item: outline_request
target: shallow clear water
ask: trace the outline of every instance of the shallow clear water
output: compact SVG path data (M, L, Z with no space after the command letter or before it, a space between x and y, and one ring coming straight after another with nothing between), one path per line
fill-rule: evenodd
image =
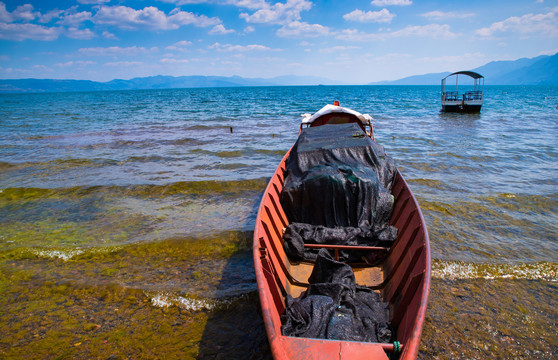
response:
M558 87L487 86L481 114L441 114L438 86L318 86L158 90L78 93L0 95L0 307L0 355L18 359L31 352L41 358L127 358L213 358L221 353L236 359L270 357L260 316L250 250L251 234L260 197L279 160L296 140L301 113L313 112L336 99L349 108L372 115L376 139L394 159L419 201L429 228L434 266L433 289L421 352L423 358L481 358L497 351L505 357L546 358L558 355L558 343L550 334L558 332L558 145ZM438 337L440 329L457 334L449 350ZM525 329L521 336L514 331L518 325Z

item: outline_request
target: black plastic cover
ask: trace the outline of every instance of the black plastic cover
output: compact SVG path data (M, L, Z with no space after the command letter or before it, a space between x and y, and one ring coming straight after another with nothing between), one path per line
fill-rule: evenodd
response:
M394 161L386 155L383 147L368 137L356 123L348 124L333 124L303 129L286 162L286 175L281 198L281 203L290 223L302 223L329 228L344 227L357 228L369 238L369 243L358 241L361 245L377 245L377 240L386 241L394 241L397 230L389 226L393 205L393 198L391 191L396 172ZM289 236L301 232L296 229L287 230L287 237L283 240L290 241Z
M313 225L301 223L291 223L286 229L283 236L285 252L291 260L298 261L306 260L311 261L315 260L318 253L318 249L304 248L305 244L345 245L358 246L369 246L390 247L397 234L397 230L391 226L387 227L381 232L375 232L370 229L366 229L349 227L340 227L330 228L319 225ZM352 251L342 250L338 252L340 261L355 262L363 262L374 263L383 258L387 254L372 254L368 251Z
M282 316L282 335L289 336L371 342L391 342L394 338L394 332L389 322L389 305L382 302L380 294L375 292L368 288L356 285L352 268L348 265L334 260L326 250L322 249L319 253L312 273L309 279L310 286L300 297L293 299L289 294L287 298L286 311Z

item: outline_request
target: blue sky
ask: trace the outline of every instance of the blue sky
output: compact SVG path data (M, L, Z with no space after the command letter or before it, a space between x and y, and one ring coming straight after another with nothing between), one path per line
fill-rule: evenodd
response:
M81 79L104 81L156 75L206 75L256 77L267 78L284 75L312 75L352 84L359 84L433 72L465 70L474 68L494 60L511 60L558 53L558 0L469 0L465 1L379 0L175 0L145 1L119 0L0 1L0 78L30 78Z

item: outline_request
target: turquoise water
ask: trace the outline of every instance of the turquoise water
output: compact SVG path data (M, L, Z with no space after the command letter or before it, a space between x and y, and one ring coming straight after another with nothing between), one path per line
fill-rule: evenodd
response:
M517 358L546 358L558 355L557 329L558 230L558 87L487 86L481 114L441 114L438 86L317 86L293 87L226 88L0 95L0 257L2 301L0 355L18 359L30 351L43 358L137 357L160 358L163 350L169 358L209 358L225 353L234 358L269 356L259 311L249 243L257 206L270 174L297 137L301 113L311 113L336 99L344 106L372 115L376 140L386 148L409 183L422 208L429 227L434 265L433 293L421 351L423 358L477 358L504 349ZM440 344L438 329L459 333L452 351ZM530 329L531 336L512 332L519 324ZM533 287L528 299L509 296ZM161 338L158 325L170 321ZM115 321L114 307L126 313ZM494 322L490 314L510 314ZM143 321L139 332L133 316ZM466 321L463 314L479 313Z

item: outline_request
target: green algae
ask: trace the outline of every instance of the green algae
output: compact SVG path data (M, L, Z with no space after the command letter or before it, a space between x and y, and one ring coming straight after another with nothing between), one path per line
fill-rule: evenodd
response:
M120 215L116 216L93 216L85 221L81 219L74 221L63 219L58 217L23 221L16 221L6 217L2 223L2 235L3 249L26 247L37 247L45 249L52 249L68 247L72 248L94 244L119 244L127 242L132 237L148 231L157 220L146 216Z
M153 195L189 194L198 195L210 195L217 196L224 194L231 196L237 196L243 193L250 192L260 192L264 190L268 180L267 178L254 179L238 181L199 181L179 182L171 184L167 186L151 186L145 187L141 186L132 188L132 194L137 196L146 194Z
M38 251L15 249L0 252L0 261L4 262L4 268L10 272L19 269L26 269L20 274L31 276L37 281L54 282L64 279L81 284L106 284L115 282L136 288L155 291L176 291L182 289L178 294L191 296L202 295L206 296L221 293L219 289L223 280L223 273L228 265L233 260L239 263L235 271L242 276L239 280L232 279L231 285L243 279L253 279L253 271L250 261L250 252L251 232L228 232L205 238L177 238L156 242L145 242L110 248L84 249L80 251L62 250ZM227 290L227 295L234 295L235 291Z
M187 289L226 288L229 284L222 278L235 257L249 255L250 233L227 232L210 238L190 239L171 239L156 243L131 244L113 251L77 255L66 261L55 259L5 257L0 262L0 308L4 309L0 314L0 357L22 359L32 353L34 358L53 359L98 358L195 359L202 354L231 353L238 358L243 354L269 354L256 294L252 292L250 296L233 297L217 306L182 306L180 301L161 305L153 300L162 294L161 290L175 291L182 288L179 298L200 302L204 297L188 294Z
M420 351L421 358L430 359L473 359L490 358L513 359L549 359L558 357L558 341L555 336L558 330L558 300L556 296L558 289L557 284L544 281L497 279L488 280L484 279L450 280L433 279L431 289L430 298Z
M22 359L31 354L36 358L113 358L180 359L213 358L225 353L230 358L270 358L256 293L233 301L220 309L192 311L172 305L164 307L154 306L149 295L136 289L111 284L88 286L56 282L27 282L19 271L10 272L9 289L1 292L0 305L5 311L0 314L0 355L5 358ZM547 359L557 357L558 344L554 335L557 331L558 305L556 296L558 289L555 283L541 281L501 279L497 280L474 279L464 280L433 279L430 300L420 350L420 357L424 359L461 359L484 358ZM0 283L5 283L6 272L2 271Z
M217 225L207 226L204 218L226 224L241 204L253 204L267 183L267 178L245 181L216 181L184 182L165 185L78 187L63 189L3 189L0 193L1 234L0 269L0 358L76 358L162 358L177 359L214 358L228 354L230 358L269 358L269 351L259 309L250 251L251 231L216 232ZM440 259L433 262L432 294L421 349L421 358L464 359L495 356L500 358L543 359L556 357L556 342L550 335L556 332L556 264L544 260L544 250L534 241L555 238L556 198L505 193L493 196L480 196L455 202L419 199L428 222L434 253ZM496 264L502 256L509 261L519 251L517 264ZM469 262L444 261L446 254L463 259L471 258ZM417 185L443 188L443 184L417 181ZM193 236L196 227L213 231ZM525 240L532 248L514 243L514 239ZM458 271L455 277L447 276L447 269ZM520 263L531 257L536 263Z
M511 194L506 193L490 196L483 196L451 202L421 199L418 200L427 222L435 258L447 259L447 254L470 262L497 262L501 258L513 261L531 262L552 261L556 250L551 248L558 238L556 223L558 219L558 198L550 196Z
M243 181L217 181L183 182L166 185L153 185L122 187L80 187L56 189L26 188L9 188L0 190L0 225L2 229L0 236L1 251L17 248L23 248L40 251L80 252L89 248L116 246L138 241L163 239L190 233L210 232L215 230L214 218L220 215L225 218L223 228L227 227L227 220L232 225L237 225L245 220L251 210L252 205L266 185L266 178ZM239 206L244 206L246 213L238 213Z
M441 180L429 179L420 178L418 179L411 179L405 180L413 187L415 186L413 185L418 185L423 186L427 188L434 189L442 191L456 191L457 189L450 184L440 181Z
M30 353L35 358L47 359L106 358L110 357L155 359L163 357L171 359L192 359L197 357L204 326L207 321L208 314L203 312L191 313L176 308L164 310L152 306L146 296L134 289L98 286L93 288L66 286L62 292L56 287L38 284L16 283L11 282L12 291L3 294L0 304L4 310L0 318L1 333L0 348L0 356L13 359L26 358ZM129 298L131 294L136 301L122 301Z
M226 354L231 358L270 358L254 284L247 296L219 298L219 290L234 285L227 276L233 277L239 271L234 259L241 255L249 273L253 271L250 259L251 232L225 232L195 239L178 237L157 242L140 242L114 248L110 251L94 251L79 253L67 260L39 257L18 257L14 249L12 255L0 258L0 320L0 358L23 359L32 353L35 358L54 359L118 358L173 359L214 358ZM491 357L524 359L546 359L556 357L557 344L554 336L558 317L557 284L538 277L534 280L502 278L502 266L475 264L475 274L471 277L434 277L420 352L422 359L465 359ZM448 264L437 260L433 264L434 273ZM556 268L550 264L540 270ZM492 279L478 278L487 274ZM190 299L186 307L183 299Z
M100 200L108 201L107 199L117 196L146 197L150 198L177 194L186 195L218 195L224 193L231 195L236 195L248 192L262 192L267 184L269 178L258 178L258 179L223 181L185 181L162 185L135 185L122 187L120 186L81 186L49 189L47 188L5 188L0 190L0 206L5 206L11 201L42 200L48 199L71 200L80 199L86 197L95 197L96 200Z
M201 149L195 149L190 151L193 153L211 155L222 158L226 158L241 157L246 155L247 154L245 151L239 150L234 150L212 151Z

